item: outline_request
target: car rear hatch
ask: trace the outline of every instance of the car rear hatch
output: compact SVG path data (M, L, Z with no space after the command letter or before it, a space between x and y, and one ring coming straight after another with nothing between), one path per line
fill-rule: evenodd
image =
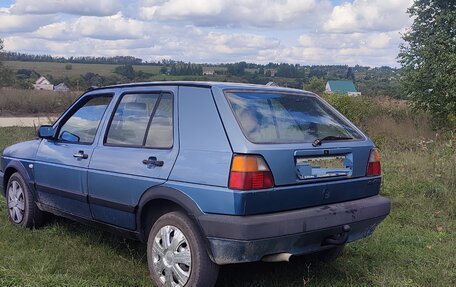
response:
M274 187L270 189L243 191L239 191L236 195L241 214L258 214L296 209L358 199L378 194L381 180L379 176L371 177L365 175L373 143L337 111L314 95L263 91L225 91L227 102L243 136L238 139L234 127L227 128L234 153L261 155L268 164L274 179ZM225 113L221 108L221 114Z
M379 194L381 177L366 177L366 170L372 145L367 141L358 143L350 148L344 147L342 143L338 143L339 147L333 145L320 148L293 148L270 151L259 149L251 151L264 157L272 172L275 185L273 189L269 190L243 191L238 195L243 201L243 214L256 214L296 209L346 201L358 199Z

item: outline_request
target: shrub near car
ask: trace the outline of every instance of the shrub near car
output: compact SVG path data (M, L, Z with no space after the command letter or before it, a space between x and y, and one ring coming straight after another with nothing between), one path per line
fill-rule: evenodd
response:
M339 113L316 95L299 90L243 84L192 82L159 82L111 86L86 92L51 126L41 126L38 133L39 139L16 144L5 149L1 162L0 182L7 200L9 220L16 225L29 228L40 226L45 212L104 227L147 243L147 256L151 278L157 286L214 286L220 265L256 261L287 261L290 256L315 253L324 260L335 259L346 243L369 236L390 211L390 201L380 196L381 170L379 155L371 140Z

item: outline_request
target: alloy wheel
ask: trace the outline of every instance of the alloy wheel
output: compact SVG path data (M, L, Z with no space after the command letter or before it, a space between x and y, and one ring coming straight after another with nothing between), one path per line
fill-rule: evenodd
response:
M21 223L23 219L25 211L25 201L24 192L21 186L17 181L13 180L10 185L8 191L8 206L10 217L15 223Z

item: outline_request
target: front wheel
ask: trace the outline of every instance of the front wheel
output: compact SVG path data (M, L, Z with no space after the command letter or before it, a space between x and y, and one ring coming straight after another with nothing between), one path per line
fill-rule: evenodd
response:
M43 212L39 210L34 200L33 195L22 176L17 172L10 176L7 186L6 195L9 220L15 225L27 228L39 227L43 221Z
M147 246L147 252L148 264L151 277L156 286L188 286L197 287L202 286L207 287L214 286L218 275L218 265L212 262L208 255L205 242L198 228L184 213L175 211L165 214L158 219L153 226L149 234Z

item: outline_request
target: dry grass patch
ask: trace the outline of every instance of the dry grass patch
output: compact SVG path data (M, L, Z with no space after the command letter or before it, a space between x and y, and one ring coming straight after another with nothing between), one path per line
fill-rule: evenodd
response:
M80 95L80 92L59 92L39 90L26 90L22 89L0 88L0 116L43 116L54 115L62 113L67 107L71 105L76 98Z

